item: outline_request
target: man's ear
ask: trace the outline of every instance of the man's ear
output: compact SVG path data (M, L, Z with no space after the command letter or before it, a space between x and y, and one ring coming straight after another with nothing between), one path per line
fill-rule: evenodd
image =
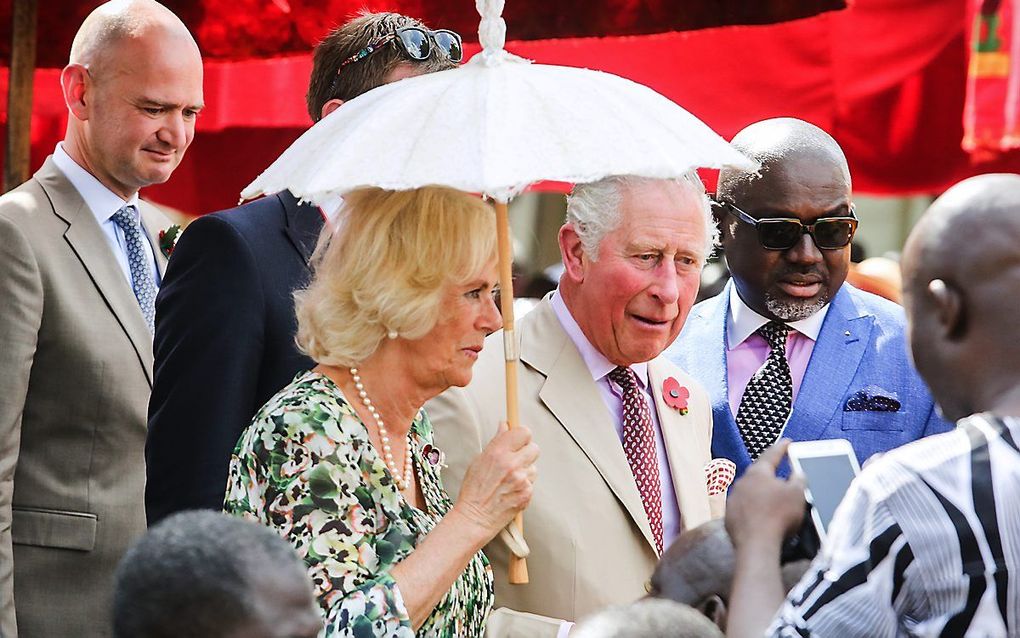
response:
M568 223L559 228L558 239L562 260L565 270L565 275L576 283L581 283L584 279L588 258L581 240L572 224Z
M712 594L702 599L697 603L696 607L702 614L708 618L722 630L725 631L727 620L727 611L726 604L718 594Z
M326 102L322 107L320 111L320 120L340 107L345 102L343 100L335 98Z
M962 293L957 289L941 279L934 279L928 283L926 294L931 298L938 322L947 338L954 340L958 339L966 332L967 320Z
M66 104L71 113L77 120L88 120L87 98L86 94L91 80L86 68L79 64L69 64L62 70L60 78L63 96Z

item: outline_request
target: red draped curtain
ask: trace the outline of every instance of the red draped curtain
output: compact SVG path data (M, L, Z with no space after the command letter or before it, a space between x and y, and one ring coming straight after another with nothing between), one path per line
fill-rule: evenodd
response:
M562 0L531 3L506 0L510 51L540 62L603 69L646 84L679 103L727 138L749 123L766 117L795 116L814 122L833 134L848 154L856 192L882 194L938 193L965 176L992 171L1020 172L1020 151L1006 150L989 156L972 156L961 148L968 67L969 0L854 0L846 10L817 13L824 5L815 4L810 17L774 24L752 24L647 34L681 24L664 22L664 15L698 25L709 10L694 3L640 2L628 0ZM200 16L181 12L198 35L207 54L206 104L192 149L168 184L147 188L146 197L198 214L236 204L238 193L310 124L303 104L310 64L308 49L324 30L356 9L355 3L332 0L232 0L205 4ZM37 167L63 133L65 113L54 68L37 71L33 131L33 165ZM425 16L431 24L455 27L468 36L476 26L473 1L465 0L458 14L450 13L453 1L367 2L371 9L391 8ZM811 3L716 0L699 4L714 7L717 18L731 7L757 5L759 9L744 7L743 22L754 23L784 6L803 9ZM262 55L263 37L274 37L285 56L224 59L214 54L217 41L229 52L247 41L250 55ZM561 35L566 27L576 36L606 28L607 15L624 31L608 37L577 37L527 40L522 36ZM50 47L41 14L40 56L47 50L60 66L67 48ZM77 25L87 9L70 11L64 18L65 25ZM0 108L6 97L6 76L0 70ZM288 14L287 28L274 32L270 26ZM298 16L323 12L302 27ZM693 5L686 13L665 9ZM225 8L218 19L210 6Z

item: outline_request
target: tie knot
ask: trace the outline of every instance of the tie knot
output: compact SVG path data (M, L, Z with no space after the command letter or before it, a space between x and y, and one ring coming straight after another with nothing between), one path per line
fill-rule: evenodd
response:
M631 390L637 387L637 378L635 373L628 367L618 366L611 371L608 376L613 381L625 391Z
M113 214L112 219L118 226L125 230L140 226L136 214L136 210L135 206L129 204L122 207Z
M776 321L771 321L757 330L757 331L766 341L773 351L779 350L785 353L786 339L790 329L786 324Z

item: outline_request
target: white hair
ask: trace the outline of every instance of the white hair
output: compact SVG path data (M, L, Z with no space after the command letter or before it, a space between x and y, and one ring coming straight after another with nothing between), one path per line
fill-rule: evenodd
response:
M703 263L710 257L719 243L719 229L711 210L710 202L702 182L695 171L689 171L676 180L648 178L628 175L612 176L594 182L577 184L567 198L566 220L575 230L586 252L592 260L597 260L600 245L605 236L619 226L621 219L620 211L623 189L664 182L676 182L699 203L705 220L706 238Z

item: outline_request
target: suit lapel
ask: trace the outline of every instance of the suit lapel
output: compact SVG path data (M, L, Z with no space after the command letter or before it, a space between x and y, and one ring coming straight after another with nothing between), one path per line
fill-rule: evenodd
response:
M309 263L324 223L322 212L318 207L307 203L299 203L296 197L287 190L276 194L284 206L286 217L286 224L284 231L293 246L301 256L307 266Z
M651 547L655 550L655 541L633 476L605 403L584 361L557 319L549 301L545 300L529 313L526 322L522 322L522 363L533 367L546 377L538 396L587 457L628 512Z
M848 286L843 285L831 304L816 342L788 424L783 435L796 440L816 440L832 420L836 410L842 406L842 401L862 359L867 346L874 321L874 316L861 311L855 305Z
M142 226L145 232L154 255L158 272L161 280L165 273L167 263L167 259L160 247L159 233L167 229L164 225L165 220L163 215L158 210L154 210L149 204L139 201L139 208L141 218Z
M124 330L133 346L151 387L152 381L152 338L131 288L111 251L101 228L82 198L51 160L47 159L35 176L46 192L52 204L54 213L68 224L64 238L83 265L103 298Z
M708 303L695 319L696 332L683 342L696 354L690 360L698 362L699 370L691 370L705 386L712 404L713 418L713 435L712 450L713 456L729 458L741 469L750 464L750 457L736 424L729 402L727 356L727 323L729 307L729 295L736 294L731 280L726 286L723 292L715 297L713 303Z
M694 424L694 417L689 413L683 416L678 411L665 404L661 390L668 375L668 368L657 359L649 362L649 382L667 454L674 489L679 501L682 525L687 529L686 521L703 521L711 518L705 493L705 478L703 464L698 452L710 446L710 441L704 440L698 441L691 438L702 438L699 430ZM683 384L685 379L677 379Z
M726 329L728 305L728 296L731 284L728 284L724 292L716 297L715 303L704 308L696 319L696 334L684 344L692 350L691 360L698 360L700 369L695 371L684 370L689 373L695 372L708 392L714 413L720 410L729 411L726 352Z

